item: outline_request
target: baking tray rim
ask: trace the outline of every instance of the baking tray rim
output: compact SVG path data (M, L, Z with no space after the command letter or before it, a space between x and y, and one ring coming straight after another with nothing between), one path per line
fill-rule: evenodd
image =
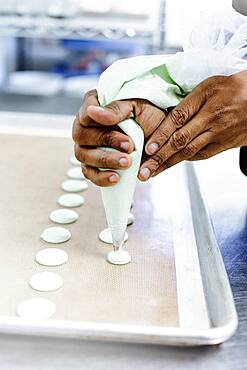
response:
M131 325L107 323L102 323L62 320L56 320L52 319L41 321L28 321L18 317L0 316L0 332L3 334L18 334L22 335L67 338L90 340L127 342L161 344L165 345L188 346L193 346L214 345L222 343L231 337L237 329L238 323L236 312L229 321L224 325L207 329L186 329L178 327L164 327L140 325Z

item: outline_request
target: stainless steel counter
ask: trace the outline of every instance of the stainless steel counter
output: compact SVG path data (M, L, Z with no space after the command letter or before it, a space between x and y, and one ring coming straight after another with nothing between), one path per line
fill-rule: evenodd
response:
M222 252L232 286L239 317L239 328L236 335L232 339L221 346L198 348L173 348L143 345L134 345L110 343L84 342L80 341L0 335L0 368L4 370L33 369L37 370L44 369L48 370L57 368L61 370L86 369L149 369L155 370L162 369L183 369L202 370L206 369L223 370L247 370L246 356L247 340L247 178L240 172L238 164L238 150L232 150L209 160L197 164L197 171L205 192L216 233ZM61 118L61 126L57 117L51 120L50 134L55 127L59 127L61 136L69 134L71 117ZM2 126L4 132L11 122L18 128L14 115L0 115L0 131ZM22 116L23 122L29 120L30 124L29 129L34 125L41 125L42 117ZM41 126L41 130L46 129Z

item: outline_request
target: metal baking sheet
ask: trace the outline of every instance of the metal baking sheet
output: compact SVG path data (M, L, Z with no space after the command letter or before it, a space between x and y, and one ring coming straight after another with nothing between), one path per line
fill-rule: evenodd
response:
M55 202L62 193L61 184L66 178L66 172L70 166L68 157L73 153L71 140L63 138L1 134L0 139L1 155L0 168L1 172L0 193L1 214L0 233L0 294L0 332L104 340L155 343L174 345L201 345L222 343L233 334L237 326L237 318L230 286L197 178L192 164L183 164L175 167L146 184L138 184L135 196L133 211L136 221L128 230L129 239L126 245L132 257L132 263L125 266L111 266L105 257L111 247L99 241L98 234L106 225L99 189L91 184L83 194L86 200L85 205L77 209L81 218L74 224L65 226L71 231L72 237L70 241L59 246L69 254L69 262L63 266L48 268L38 265L34 259L37 252L48 245L39 238L44 228L55 225L49 220L49 213L59 207ZM25 299L38 296L48 298L56 304L57 310L51 319L38 322L24 320L16 316L17 305ZM64 280L64 286L56 292L44 293L35 292L28 283L33 273L46 270L58 272Z

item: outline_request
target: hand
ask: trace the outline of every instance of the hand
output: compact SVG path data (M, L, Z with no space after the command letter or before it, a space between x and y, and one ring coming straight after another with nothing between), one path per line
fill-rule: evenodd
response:
M73 137L75 144L75 156L82 163L82 167L85 177L100 186L110 186L116 184L119 180L119 175L112 170L123 169L128 169L131 165L131 158L129 155L134 149L134 145L131 139L126 135L119 131L117 124L123 120L133 116L143 129L145 138L148 138L166 118L166 113L145 100L139 99L115 101L103 108L99 106L96 90L92 90L86 94L81 108L75 119L73 127ZM118 150L117 152L107 152L97 148L101 146L105 146L114 148ZM106 168L113 169L108 171L100 171L99 168Z
M146 153L152 156L142 163L140 170L139 177L144 181L151 177L184 160L200 160L209 158L228 149L247 145L247 70L228 77L212 77L206 80L196 87L176 108L171 111L167 117L149 139L145 147Z

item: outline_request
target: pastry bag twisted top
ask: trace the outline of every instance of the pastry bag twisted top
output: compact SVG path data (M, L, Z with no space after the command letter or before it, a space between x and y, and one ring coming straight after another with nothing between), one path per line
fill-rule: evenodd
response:
M247 38L247 17L240 15L231 8L227 9L223 8L214 13L207 12L202 15L200 23L192 32L183 51L170 56L164 55L143 56L120 60L111 65L100 77L97 91L100 104L104 106L115 100L137 98L146 99L162 109L175 106L195 87L208 77L216 75L229 75L247 69L247 61L243 59L247 52L246 42ZM130 119L119 124L122 130L133 139L136 151L132 154L133 163L131 169L124 171L120 171L120 183L111 187L102 189L102 193L109 227L113 233L114 226L122 225L122 229L126 228L128 213L130 208L143 146L143 134L134 121ZM124 229L121 233L123 238Z

